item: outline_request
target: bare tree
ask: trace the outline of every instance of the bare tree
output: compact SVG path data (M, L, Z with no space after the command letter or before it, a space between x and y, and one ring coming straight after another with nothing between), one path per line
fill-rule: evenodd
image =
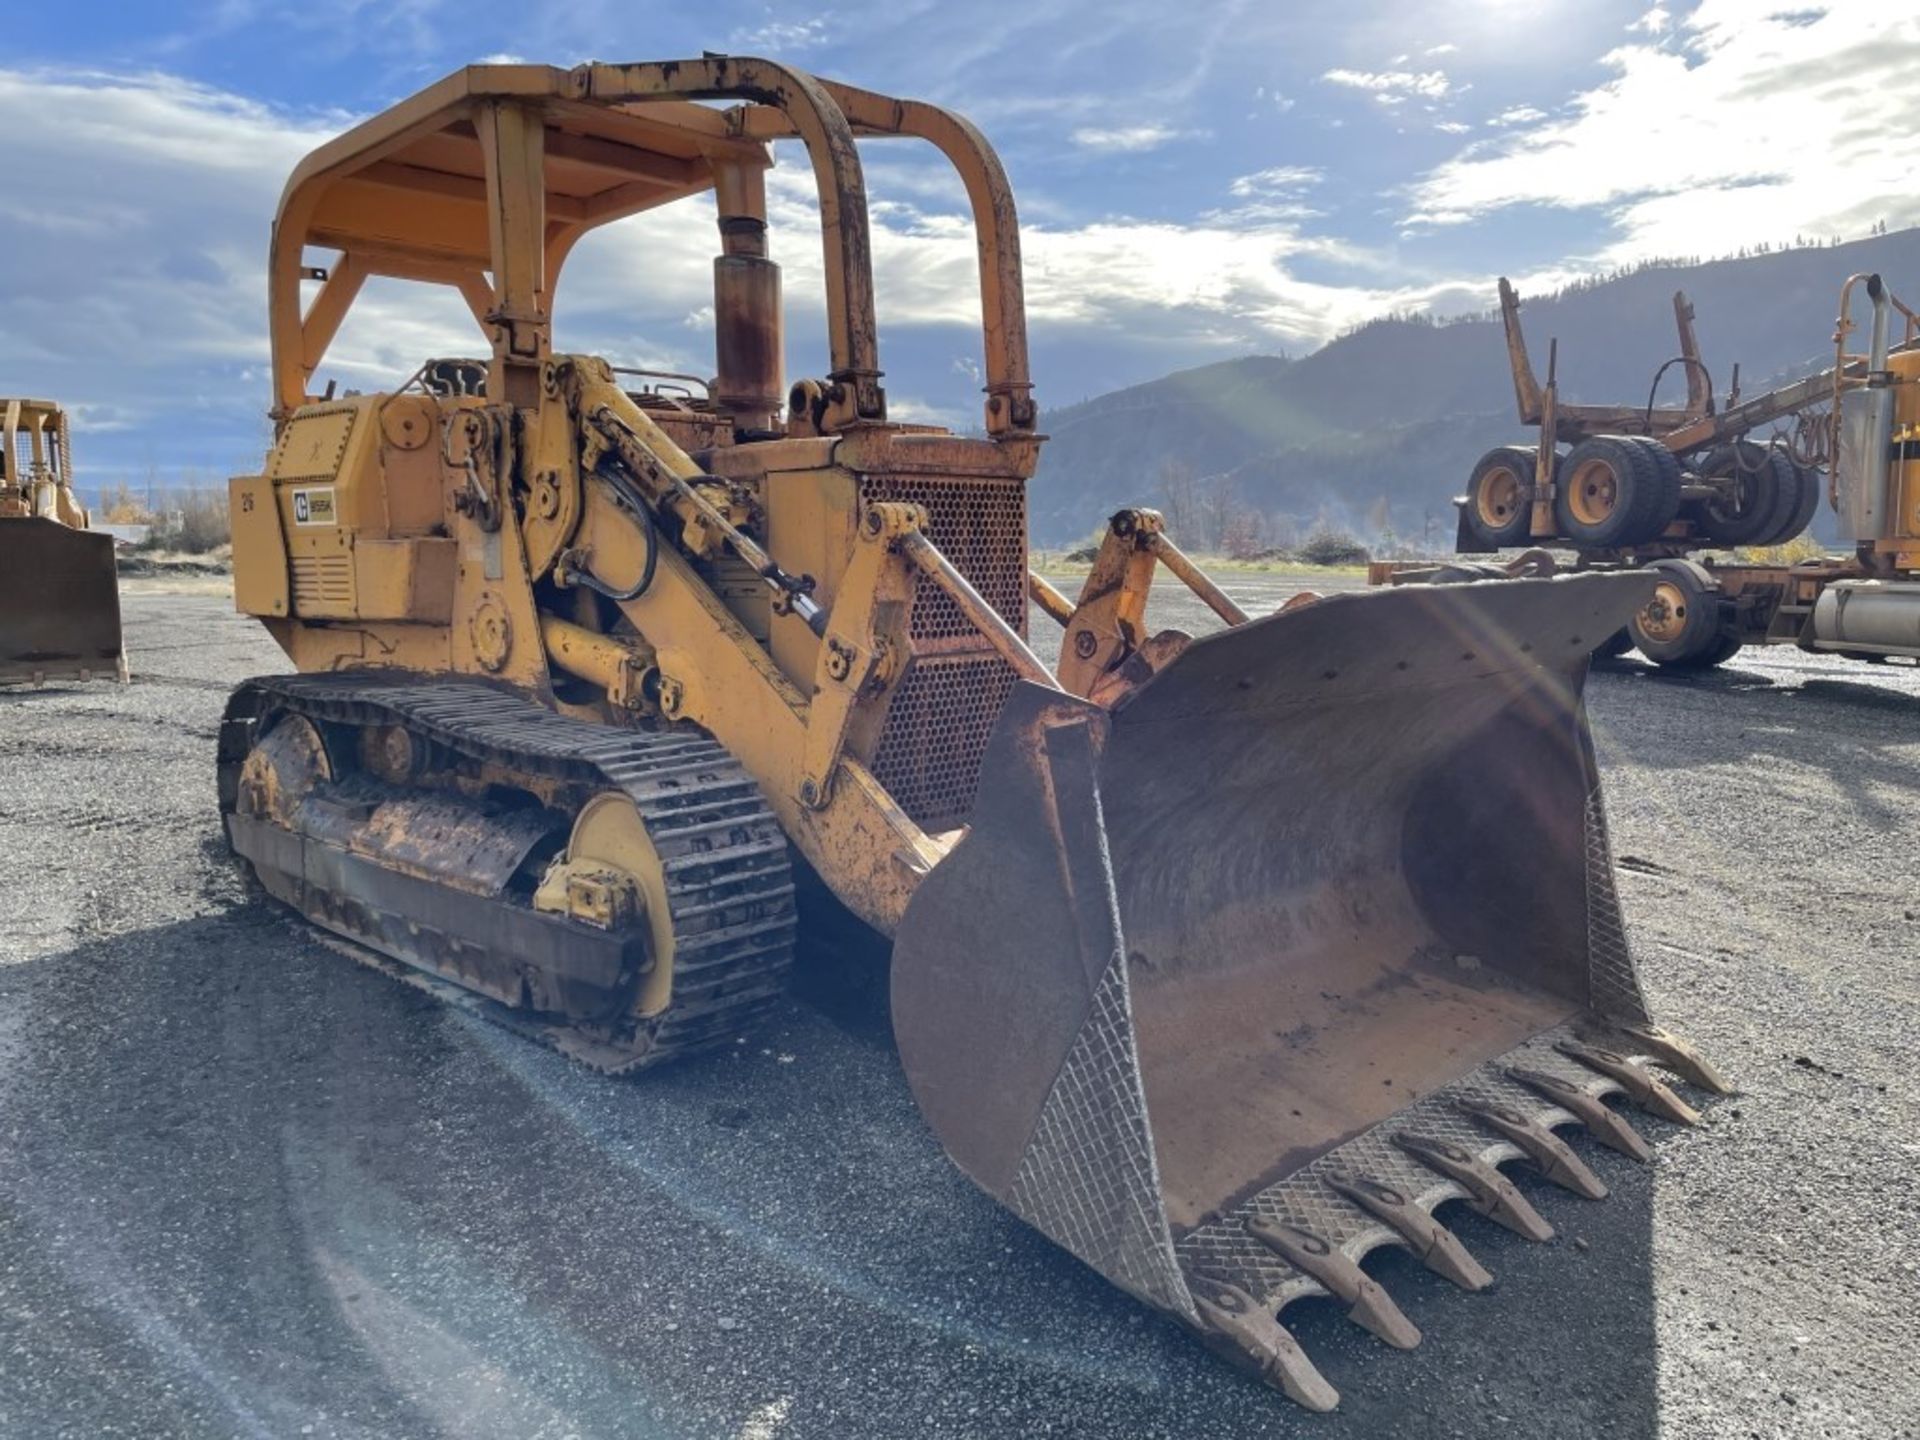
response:
M1161 466L1158 490L1161 510L1171 532L1178 541L1203 549L1200 535L1202 500L1200 482L1189 465L1177 458L1168 458Z

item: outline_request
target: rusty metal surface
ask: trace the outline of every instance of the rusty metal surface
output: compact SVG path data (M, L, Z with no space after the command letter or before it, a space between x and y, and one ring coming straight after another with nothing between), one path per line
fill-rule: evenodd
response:
M909 628L911 654L905 675L890 702L872 765L876 778L916 822L935 832L964 824L973 803L981 761L1001 709L1018 676L954 599L931 578L917 574ZM1024 482L1013 476L944 476L863 471L859 479L860 505L913 504L927 513L926 537L969 582L982 599L1023 639L1027 633L1027 536Z
M252 861L269 889L329 930L541 1020L580 1028L602 1068L630 1068L724 1045L755 1023L783 993L794 941L794 895L784 839L750 778L707 737L691 731L613 729L563 717L509 692L474 680L366 672L257 679L235 691L221 735L221 799L235 846ZM541 837L564 837L567 815L545 825L523 810L536 793L578 802L608 789L632 800L664 862L673 926L673 999L663 1012L642 1017L624 1010L645 951L644 940L530 911L517 856L539 858ZM295 806L292 818L314 817L304 832L264 821L247 824L247 758L272 744L271 719L291 712L340 733L399 726L433 756L442 781L476 765L520 780L521 801L409 794L352 771ZM451 850L424 855L421 840L381 821L383 805L449 830ZM454 878L463 850L472 857L473 876Z
M1329 1287L1248 1230L1249 1222L1303 1230L1354 1260L1378 1243L1408 1244L1466 1285L1485 1283L1469 1256L1411 1215L1383 1218L1388 1193L1423 1211L1456 1198L1533 1239L1552 1232L1495 1166L1557 1159L1550 1133L1642 1073L1603 1074L1555 1044L1632 1047L1619 1028L1647 1020L1618 912L1580 695L1588 650L1645 600L1645 576L1591 576L1343 595L1198 641L1112 711L1030 686L1017 687L992 740L969 834L922 885L897 936L893 993L896 1034L914 1095L953 1157L981 1185L1125 1288L1185 1319L1206 1315L1174 1278L1220 1279L1272 1309ZM1579 1098L1565 1106L1506 1073L1516 1066ZM1510 1130L1480 1121L1483 1112L1514 1117Z
M107 535L78 530L45 517L0 518L0 684L116 677L123 667L120 610L112 539Z

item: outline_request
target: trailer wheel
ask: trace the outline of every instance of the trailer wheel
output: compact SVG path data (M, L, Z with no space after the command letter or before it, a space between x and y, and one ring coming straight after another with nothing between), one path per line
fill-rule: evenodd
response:
M1649 436L1633 436L1623 438L1646 453L1662 473L1663 482L1673 487L1677 499L1679 487L1682 483L1684 468L1679 457L1658 440Z
M1635 647L1649 660L1665 668L1699 668L1714 649L1722 633L1720 595L1710 573L1692 561L1663 558L1647 568L1659 578L1653 597L1628 621Z
M1771 543L1767 538L1781 529L1789 522L1800 496L1787 469L1776 463L1776 452L1745 440L1710 450L1698 472L1706 479L1732 481L1729 494L1702 502L1698 513L1706 541L1727 547Z
M1769 446L1769 460L1780 480L1785 517L1778 528L1759 543L1767 545L1780 545L1791 541L1807 529L1819 504L1825 478L1819 470L1797 464L1783 446Z
M1536 472L1536 452L1521 445L1500 446L1486 453L1475 465L1469 480L1463 514L1469 532L1491 551L1523 544L1529 539L1532 489Z
M1555 509L1559 530L1578 544L1599 548L1613 548L1641 543L1659 536L1673 520L1679 508L1679 468L1663 447L1642 445L1637 437L1602 436L1589 438L1572 447L1559 468ZM1659 459L1652 453L1653 447L1661 450Z
M1744 647L1744 641L1737 631L1730 629L1723 629L1716 638L1715 643L1698 662L1698 668L1712 668L1720 666L1737 654Z

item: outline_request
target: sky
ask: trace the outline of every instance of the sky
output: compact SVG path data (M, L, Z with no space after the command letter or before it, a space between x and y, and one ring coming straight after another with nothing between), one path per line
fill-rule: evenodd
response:
M55 5L9 0L0 67L0 394L44 394L73 408L81 485L213 483L257 468L268 436L264 269L271 217L285 177L304 152L470 61L662 60L711 50L770 56L857 85L939 102L973 118L1000 150L1020 203L1038 401L1055 407L1191 366L1251 353L1300 355L1386 310L1485 311L1500 273L1533 290L1651 257L1724 255L1744 245L1920 224L1909 159L1920 124L1920 21L1879 0L1463 0L1459 1L1111 0L853 0L797 11L760 4L579 0L565 6L476 0L218 0L214 3ZM980 416L978 291L964 197L936 152L898 139L865 146L886 385L894 418L972 426ZM556 346L664 369L711 371L712 205L699 199L604 228L575 251L556 302ZM393 386L430 355L485 354L485 344L451 290L378 281L363 295L321 373L354 388ZM817 223L806 165L782 145L772 187L772 244L787 273L790 379L826 369Z

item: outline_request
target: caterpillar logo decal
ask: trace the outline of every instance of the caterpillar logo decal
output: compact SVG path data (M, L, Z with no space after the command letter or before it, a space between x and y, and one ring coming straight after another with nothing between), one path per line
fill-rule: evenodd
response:
M297 525L335 525L336 521L334 487L328 486L295 490L292 495L294 519Z

